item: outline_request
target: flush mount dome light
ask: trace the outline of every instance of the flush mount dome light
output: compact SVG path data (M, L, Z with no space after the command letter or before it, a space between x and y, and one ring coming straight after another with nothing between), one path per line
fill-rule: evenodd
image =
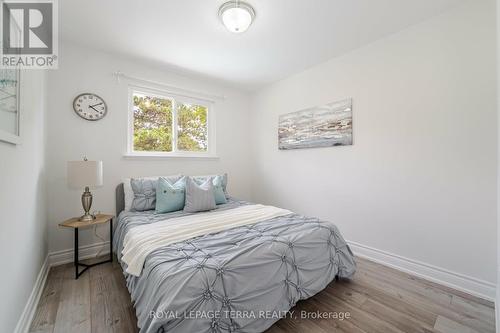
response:
M226 28L230 31L234 33L241 33L247 30L250 25L255 17L255 11L247 2L237 1L229 1L225 3L220 7L219 12L219 16Z

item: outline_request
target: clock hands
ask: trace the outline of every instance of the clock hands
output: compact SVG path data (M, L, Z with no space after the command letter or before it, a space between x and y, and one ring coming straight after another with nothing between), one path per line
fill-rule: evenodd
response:
M98 120L104 117L106 113L107 109L106 103L103 99L96 95L91 93L85 93L79 95L74 99L73 104L73 108L76 113L82 118L88 120Z
M94 107L102 104L104 104L102 102L97 104L91 105L89 105L89 108L91 108L97 112L101 112Z

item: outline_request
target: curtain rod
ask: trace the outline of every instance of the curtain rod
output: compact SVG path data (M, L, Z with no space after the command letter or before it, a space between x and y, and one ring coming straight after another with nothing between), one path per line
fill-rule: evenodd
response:
M120 79L125 79L136 82L146 84L157 86L168 90L172 93L183 97L187 97L191 98L200 99L211 102L214 102L218 100L222 101L225 100L225 96L206 93L182 88L167 84L151 80L136 77L127 75L120 71L117 71L111 74L116 77L118 84L120 81Z

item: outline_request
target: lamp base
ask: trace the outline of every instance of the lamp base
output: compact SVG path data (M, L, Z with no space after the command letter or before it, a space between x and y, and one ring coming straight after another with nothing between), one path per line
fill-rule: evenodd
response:
M86 214L82 216L79 219L79 221L86 222L92 221L96 218L92 215L90 214Z
M92 195L89 189L89 187L85 187L85 190L81 198L82 205L85 213L84 215L80 217L79 221L84 221L89 222L87 221L92 221L96 218L95 217L89 213L90 209L92 205Z

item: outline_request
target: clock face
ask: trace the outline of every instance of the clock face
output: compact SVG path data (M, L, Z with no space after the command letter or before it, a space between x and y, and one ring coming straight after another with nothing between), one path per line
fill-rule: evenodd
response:
M73 106L75 113L84 119L92 121L100 120L105 116L107 112L107 108L106 104L103 99L96 95L91 93L85 93L79 95L75 98L73 102Z

